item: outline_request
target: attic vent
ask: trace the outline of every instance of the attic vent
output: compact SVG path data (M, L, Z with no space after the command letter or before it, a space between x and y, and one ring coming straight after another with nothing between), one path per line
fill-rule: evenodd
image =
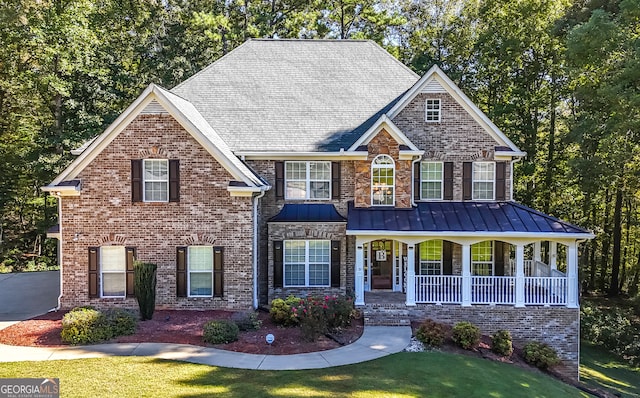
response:
M422 90L422 93L445 93L446 91L442 86L436 79L433 79L428 82L427 83Z
M155 100L154 100L149 103L141 113L142 114L168 114L168 112Z

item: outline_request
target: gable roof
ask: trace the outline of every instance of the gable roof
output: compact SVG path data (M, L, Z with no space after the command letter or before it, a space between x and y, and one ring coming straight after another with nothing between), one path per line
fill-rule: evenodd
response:
M397 101L386 114L390 119L394 119L404 108L424 90L435 88L446 92L464 108L476 121L481 126L499 143L499 146L508 147L513 156L523 156L527 154L522 152L469 98L437 65L434 65Z
M417 75L374 42L354 40L319 40L251 39L184 82L175 87L171 91L192 103L235 153L258 151L290 151L294 152L333 151L349 148L365 132L357 129L413 86L420 79Z
M83 169L110 143L128 126L130 122L144 110L152 101L156 101L165 110L213 156L233 177L248 187L268 187L266 183L233 154L227 145L196 109L186 100L154 84L150 84L136 100L100 135L91 141L84 151L61 173L43 190L53 190L64 185L66 181L76 178Z

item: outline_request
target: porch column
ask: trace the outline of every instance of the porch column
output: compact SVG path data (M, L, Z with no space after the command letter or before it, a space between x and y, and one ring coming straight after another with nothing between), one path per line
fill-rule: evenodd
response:
M406 306L416 306L415 297L415 245L407 245L407 271L406 276L407 280L406 287Z
M568 245L567 252L567 307L572 308L578 308L578 260L577 242L573 241Z
M471 244L463 244L462 249L462 306L471 306L472 287L471 274Z
M516 295L515 300L515 307L525 307L525 283L524 260L524 245L518 244L516 247L516 269L515 292Z
M541 241L537 241L535 242L534 243L534 253L533 258L534 262L541 262L542 257L541 256ZM534 267L535 269L535 265L534 263Z
M365 305L364 294L364 252L362 243L357 243L356 246L355 269L355 305Z
M557 269L557 242L550 242L550 247L549 264L551 269Z

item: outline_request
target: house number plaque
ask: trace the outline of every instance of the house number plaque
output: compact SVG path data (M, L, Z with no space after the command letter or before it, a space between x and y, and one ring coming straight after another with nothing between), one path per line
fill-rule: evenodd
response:
M377 250L376 253L376 261L386 261L387 259L387 255L386 250Z

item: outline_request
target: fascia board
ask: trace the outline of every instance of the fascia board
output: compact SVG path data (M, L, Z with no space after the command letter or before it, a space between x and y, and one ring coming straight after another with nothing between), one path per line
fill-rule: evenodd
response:
M382 115L366 132L362 134L358 140L350 147L348 151L355 151L359 146L367 144L384 128L399 144L403 144L409 146L410 150L419 151L419 150L409 139L392 121L387 115Z
M533 238L537 239L541 238L560 239L592 239L596 236L592 233L552 233L506 232L488 232L484 231L478 232L435 231L398 231L376 230L351 230L347 229L346 235L379 236L379 235L390 236L406 236L417 237L421 236L430 237L462 237L485 238Z

